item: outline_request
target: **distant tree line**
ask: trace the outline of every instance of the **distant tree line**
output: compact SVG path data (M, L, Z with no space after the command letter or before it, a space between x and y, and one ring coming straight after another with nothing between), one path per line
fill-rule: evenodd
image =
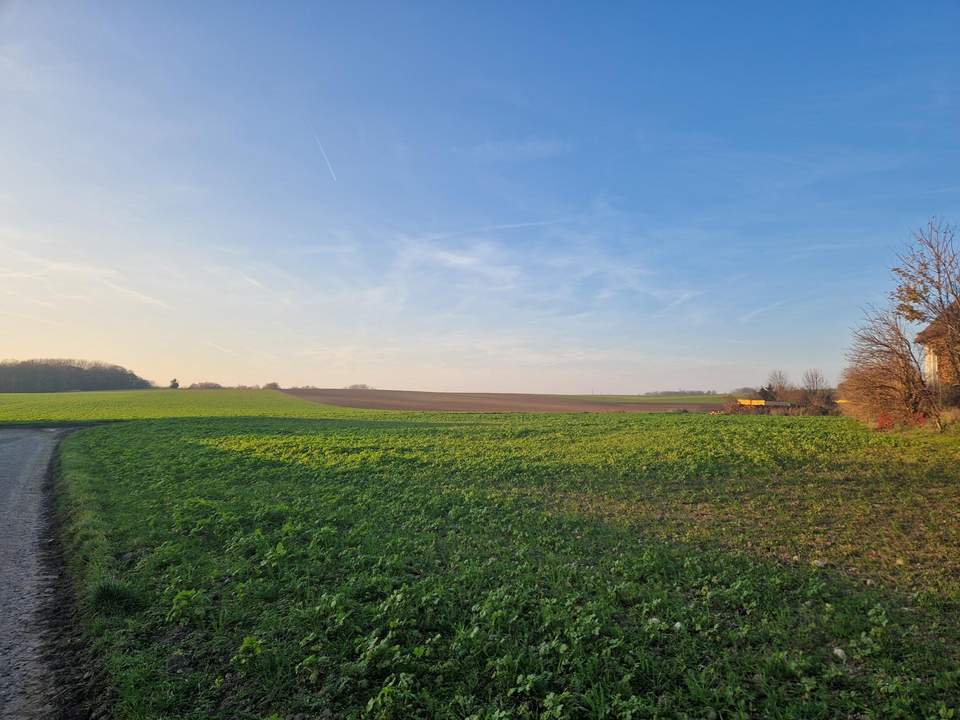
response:
M186 387L186 390L218 390L223 389L246 390L257 390L261 389L272 390L279 390L281 386L276 382L268 382L261 386L256 384L250 385L246 385L242 384L233 386L224 386L220 383L209 381L202 381L193 383ZM171 384L170 388L175 389L180 386L178 382L176 387L172 384L177 382L175 379Z
M142 389L151 388L151 383L125 368L105 363L71 359L34 359L22 361L0 361L0 392L13 393Z
M151 382L120 366L101 362L71 359L32 359L22 361L12 360L0 361L0 393L52 392L147 389L154 387ZM228 388L214 381L199 381L186 386L186 390L215 390ZM279 383L272 381L261 385L244 385L228 386L232 389L257 389L280 390ZM174 377L166 387L173 390L181 388L180 382Z
M829 386L823 373L818 369L810 369L804 372L799 385L792 382L784 371L777 369L771 372L766 383L758 388L739 388L733 391L734 399L731 403L731 410L742 410L736 406L736 398L755 399L790 404L776 411L783 414L828 415L838 413L834 389Z

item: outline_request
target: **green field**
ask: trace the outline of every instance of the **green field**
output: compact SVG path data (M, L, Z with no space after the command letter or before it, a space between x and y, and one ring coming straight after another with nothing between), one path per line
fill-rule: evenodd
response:
M201 417L322 417L329 416L330 408L321 408L281 392L268 390L156 390L80 392L68 393L0 393L0 424L35 423L69 424L101 421Z
M66 543L79 584L86 632L109 674L117 718L419 718L952 718L960 711L960 435L878 434L840 418L614 414L498 415L380 412L329 408L270 393L145 393L0 398L0 421L149 418L88 428L69 436L61 448Z

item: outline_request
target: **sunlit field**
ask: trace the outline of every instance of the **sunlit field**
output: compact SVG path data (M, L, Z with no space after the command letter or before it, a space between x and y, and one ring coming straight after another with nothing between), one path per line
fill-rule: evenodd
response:
M0 393L0 424L42 423L63 424L118 420L188 417L283 416L292 417L311 417L325 415L316 406L280 392L271 390L156 390L110 391L59 393Z
M84 627L106 669L118 718L372 717L377 718L707 718L952 717L960 692L960 436L925 433L875 433L845 419L658 414L494 415L382 412L330 408L270 393L150 393L107 393L62 404L40 397L0 398L0 417L7 421L148 418L81 429L61 446L62 504L71 565L78 578Z

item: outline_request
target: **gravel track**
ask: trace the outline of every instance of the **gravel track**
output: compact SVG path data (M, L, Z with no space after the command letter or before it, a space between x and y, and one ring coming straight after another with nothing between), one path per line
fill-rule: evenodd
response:
M59 692L54 667L56 632L50 627L49 610L56 599L59 571L49 560L51 539L50 532L48 471L57 443L67 431L47 429L0 429L0 718L7 720L31 720L56 716Z

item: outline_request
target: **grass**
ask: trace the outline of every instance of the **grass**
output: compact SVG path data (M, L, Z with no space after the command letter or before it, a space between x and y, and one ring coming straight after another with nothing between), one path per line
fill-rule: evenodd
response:
M317 417L329 414L329 409L320 409L315 405L278 391L268 390L156 390L80 392L70 393L0 393L0 424L72 424L103 421L152 419L182 417L228 417L251 416L286 417Z
M117 718L337 718L841 718L956 718L960 695L960 447L957 435L876 434L844 419L683 415L455 415L347 410L294 402L281 408L271 394L245 395L232 405L218 391L215 402L175 406L186 417L101 425L74 434L61 446L67 542L81 588L86 630L114 685ZM159 408L111 402L86 415L155 417ZM30 421L28 405L5 417ZM50 405L34 412L50 418Z
M156 389L148 390L59 393L0 393L0 426L7 424L77 424L108 421L200 417L328 417L337 410L329 406L323 407L282 392L270 390L176 390ZM590 395L586 396L563 396L575 399L585 399L598 403L621 404L723 404L728 396L671 395L661 396Z

